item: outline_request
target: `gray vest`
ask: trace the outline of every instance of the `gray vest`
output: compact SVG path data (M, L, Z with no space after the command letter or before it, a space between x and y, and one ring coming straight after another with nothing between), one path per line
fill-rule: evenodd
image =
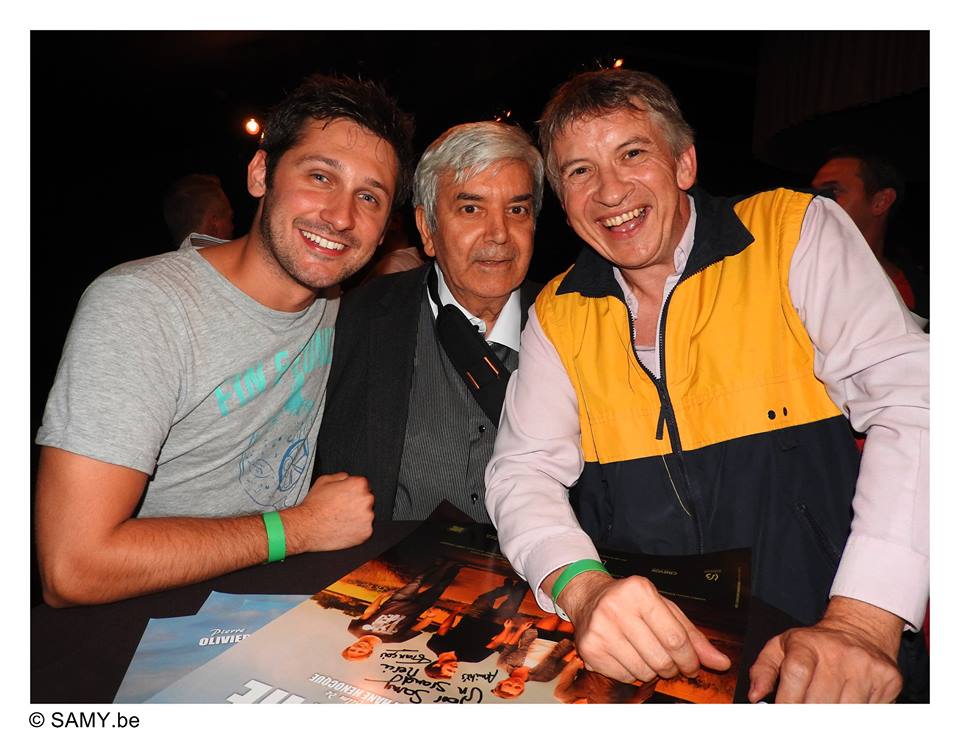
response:
M490 523L484 502L484 471L493 451L496 429L470 394L444 352L436 336L435 320L424 288L421 303L412 386L393 519L398 520L421 519L429 515L441 500L446 499L479 522ZM518 356L512 349L504 364L512 371L518 367Z

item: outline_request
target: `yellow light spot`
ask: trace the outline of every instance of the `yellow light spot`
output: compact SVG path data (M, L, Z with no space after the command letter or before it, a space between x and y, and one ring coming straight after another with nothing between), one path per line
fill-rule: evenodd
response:
M615 60L613 64L613 68L621 68L624 62L623 58L619 58Z
M249 118L244 124L244 128L247 133L251 135L257 135L260 131L261 127L259 122L254 118Z

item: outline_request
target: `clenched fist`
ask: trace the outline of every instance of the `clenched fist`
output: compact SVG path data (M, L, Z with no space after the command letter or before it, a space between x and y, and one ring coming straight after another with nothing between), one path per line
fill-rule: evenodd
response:
M283 512L283 520L287 537L288 553L337 550L354 546L368 539L372 533L374 498L366 478L361 476L351 476L344 471L333 474L319 476L313 484L307 496L300 505Z

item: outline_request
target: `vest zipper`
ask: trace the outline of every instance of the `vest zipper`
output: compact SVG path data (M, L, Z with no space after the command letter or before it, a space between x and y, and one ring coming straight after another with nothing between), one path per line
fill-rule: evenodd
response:
M683 462L683 454L679 436L679 432L666 384L665 375L665 330L667 310L674 291L679 284L679 280L668 296L662 311L659 332L659 346L660 378L655 377L639 358L636 353L636 340L634 318L627 308L631 339L630 344L635 358L643 371L651 380L657 390L661 405L660 414L658 418L656 436L657 440L662 440L664 424L666 425L671 445L671 453L676 456L681 474L680 481L685 489L687 484ZM671 485L681 507L693 522L696 534L698 553L703 554L703 536L699 520L686 492L681 492L668 468L665 457L661 455Z

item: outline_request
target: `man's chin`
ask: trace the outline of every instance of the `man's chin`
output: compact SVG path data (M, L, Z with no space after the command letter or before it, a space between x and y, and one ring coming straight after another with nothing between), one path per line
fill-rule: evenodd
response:
M319 292L320 291L340 284L357 272L360 268L354 263L343 263L339 268L332 270L328 270L308 272L302 272L295 274L291 274L294 279L303 286Z

